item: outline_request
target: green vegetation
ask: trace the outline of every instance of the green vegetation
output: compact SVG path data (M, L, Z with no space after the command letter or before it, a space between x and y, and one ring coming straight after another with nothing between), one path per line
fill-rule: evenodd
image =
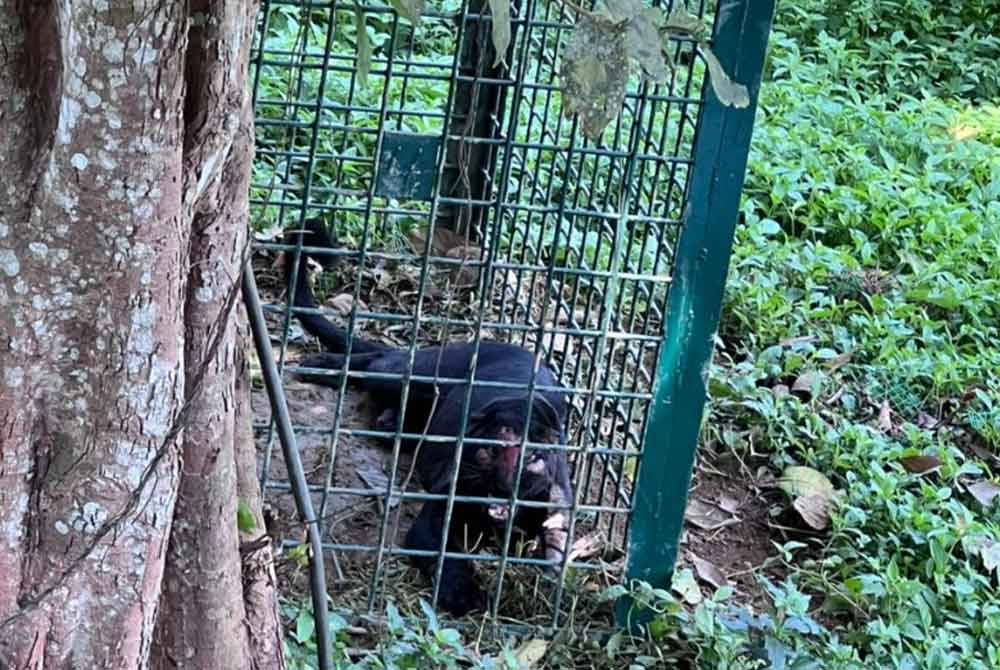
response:
M841 492L826 532L776 546L769 567L781 569L781 583L762 582L769 610L752 617L725 590L695 605L640 584L629 587L655 614L646 640L620 634L601 642L557 639L540 667L646 668L672 664L709 669L778 668L841 670L922 668L976 670L1000 667L1000 510L994 496L1000 440L1000 108L985 102L1000 93L999 4L984 0L960 3L811 0L782 8L770 45L769 78L762 91L743 205L748 224L737 232L720 338L723 344L712 371L712 401L702 437L707 447L746 458L762 452L775 475L789 465L806 465L825 474ZM439 628L432 616L425 628L412 628L391 615L383 654L347 668L509 667L509 651L490 659L472 654L456 633ZM300 626L288 642L292 667L307 667L310 632ZM352 53L354 23L346 14L337 48ZM257 177L288 168L283 162L257 162ZM787 392L807 374L809 393ZM531 231L541 239L552 231Z
M457 629L440 626L434 610L421 600L421 606L426 622L423 626L404 620L396 608L391 605L387 608L385 631L378 653L366 653L358 660L352 660L350 649L349 623L341 616L332 612L330 626L334 642L333 661L338 670L456 670L460 668L472 670L518 670L518 663L512 652L505 649L496 657L476 653L467 648ZM286 606L282 614L294 624L285 644L285 655L289 670L309 670L315 667L316 660L315 625L311 609Z

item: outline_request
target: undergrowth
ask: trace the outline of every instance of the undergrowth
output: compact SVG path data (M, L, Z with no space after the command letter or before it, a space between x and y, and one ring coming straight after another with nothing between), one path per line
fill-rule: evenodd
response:
M977 670L1000 667L1000 510L991 496L1000 442L1000 108L979 101L997 93L996 37L976 21L998 15L992 3L953 5L911 1L851 3L814 0L782 11L771 39L769 77L762 90L742 207L748 224L737 230L703 441L742 456L762 453L775 473L794 463L822 471L841 492L826 533L789 540L776 547L773 558L787 575L781 584L766 582L769 611L750 614L724 590L694 606L638 583L614 590L608 598L630 591L653 614L645 638L620 634L601 640L559 636L536 667L644 668L669 666L706 668L945 669ZM470 652L470 641L430 620L390 626L382 649L362 659L340 657L348 668L517 667L514 647L484 655ZM296 630L289 640L290 660L309 642L308 631ZM810 393L788 393L788 387L808 373Z

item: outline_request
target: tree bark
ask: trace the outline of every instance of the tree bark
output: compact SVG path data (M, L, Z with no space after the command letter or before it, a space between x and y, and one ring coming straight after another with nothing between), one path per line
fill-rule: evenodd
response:
M0 339L0 668L208 668L283 667L269 547L241 552L235 512L239 495L260 520L260 496L254 471L243 332L239 327L239 278L246 252L247 186L253 134L252 111L245 76L255 8L252 0L230 3L96 0L72 3L0 1Z

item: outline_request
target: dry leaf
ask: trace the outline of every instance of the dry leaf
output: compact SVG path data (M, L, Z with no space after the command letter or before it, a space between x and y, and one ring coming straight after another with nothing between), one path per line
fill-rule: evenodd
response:
M740 508L742 506L739 500L731 496L722 493L718 501L718 506L725 511L731 514L735 514Z
M915 474L922 474L935 469L941 465L940 461L936 456L922 455L915 455L901 458L900 463L906 471Z
M491 33L492 41L495 51L495 60L492 66L496 67L504 61L511 39L511 29L510 0L489 0L492 17L492 29Z
M460 244L447 250L445 255L449 258L463 260L477 260L481 257L482 251L481 247L473 245L464 244Z
M922 429L931 430L935 428L939 423L939 422L936 418L925 412L921 411L918 415L916 421L916 425Z
M827 365L830 372L834 372L848 363L852 357L852 353L843 353L830 360Z
M569 553L569 561L585 560L599 554L603 550L604 542L600 533L595 533L579 538L573 543Z
M355 303L353 295L348 293L343 293L335 296L327 301L328 304L345 316L350 314ZM358 300L358 307L361 311L365 309L365 304Z
M696 526L705 530L713 530L731 524L735 522L735 518L717 506L696 498L690 500L685 511L685 520Z
M466 238L445 228L436 227L431 242L430 254L434 256L445 257L451 249L468 244ZM424 255L427 244L427 230L423 228L412 228L406 237L414 252L418 255Z
M822 530L826 528L829 522L832 505L832 499L821 494L797 497L793 502L793 507L808 526L815 530Z
M982 505L988 507L1000 493L1000 486L988 480L984 480L968 486L967 489L972 496Z
M778 485L778 481L767 465L759 466L755 474L754 484L760 488L776 488Z
M880 430L884 433L888 433L892 432L891 408L888 399L885 399L882 404L879 412L878 423Z
M813 335L806 335L804 336L796 336L783 339L779 341L779 345L785 347L801 343L810 343L817 340L817 336Z
M563 113L567 116L578 114L583 133L587 138L596 139L612 119L619 114L625 99L625 89L629 74L629 62L625 35L627 25L594 14L583 14L578 17L561 58L560 80L563 103Z
M984 567L989 571L1000 571L1000 547L1000 543L992 542L987 542L980 550L980 555L983 561Z
M814 395L814 390L816 390L823 379L823 375L815 371L807 371L797 377L791 388L791 392L799 393L811 397Z
M412 228L407 235L407 241L415 254L422 255L426 252L427 237L425 229L417 228Z
M981 460L989 462L997 460L997 456L993 452L979 444L973 443L970 447L974 455Z
M392 274L384 266L380 265L371 270L371 274L375 281L376 287L381 290L387 289L392 283L393 279Z
M367 87L367 81L371 66L372 48L366 28L366 23L365 14L360 7L355 7L355 23L357 39L357 71L358 79L363 87Z
M738 108L746 108L750 101L747 87L731 80L716 56L705 42L699 42L698 48L705 60L709 73L709 78L712 89L719 101L722 105Z
M826 476L814 469L804 466L787 466L778 480L778 487L794 498L815 495L821 495L830 500L834 495L834 487Z
M664 22L664 15L660 8L645 8L641 0L606 0L607 15L617 22L626 22L627 26L626 44L629 50L629 55L639 63L645 76L658 83L666 82L669 71L663 52L663 39L660 34L660 28Z
M461 234L456 233L446 228L438 226L434 231L433 247L436 254L442 256L446 256L449 250L462 246L467 246L469 242L466 236Z
M424 0L389 0L392 7L398 12L400 16L406 18L415 24L420 22L425 6Z
M548 640L535 638L526 641L514 652L514 656L518 664L519 670L529 670L535 667L540 660L545 656L549 644Z
M691 556L696 573L701 580L717 589L728 586L728 580L718 567L712 563L695 555Z

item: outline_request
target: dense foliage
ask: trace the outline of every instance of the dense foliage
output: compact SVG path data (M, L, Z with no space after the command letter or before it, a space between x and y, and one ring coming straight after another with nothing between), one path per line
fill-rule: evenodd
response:
M1000 7L995 0L963 0L959 2L936 2L932 0L805 0L793 3L779 3L779 23L792 33L804 51L822 58L821 49L816 48L824 34L839 40L859 55L863 69L881 82L880 86L896 94L916 95L924 93L976 101L996 100L1000 92L1000 33Z
M790 587L809 591L826 616L826 628L805 626L794 637L784 630L784 643L801 651L821 668L994 668L1000 663L996 545L1000 538L1000 511L970 492L974 482L990 485L1000 447L1000 291L1000 108L929 95L908 95L896 78L926 76L940 83L985 71L996 74L996 56L979 61L981 51L960 49L948 74L925 65L893 70L874 53L879 47L854 25L840 30L843 40L816 33L815 11L834 17L845 2L807 3L809 10L784 12L771 42L771 79L762 94L745 193L748 226L739 231L728 286L723 338L727 346L713 374L714 407L706 430L741 451L750 431L759 431L776 469L790 462L807 464L827 474L845 494L821 550L798 562L799 542L787 547ZM851 3L851 16L877 22L870 32L888 35L921 24L930 2ZM814 372L822 387L809 401L778 391L781 383ZM929 469L903 467L907 457L928 457ZM937 4L948 21L955 6Z

